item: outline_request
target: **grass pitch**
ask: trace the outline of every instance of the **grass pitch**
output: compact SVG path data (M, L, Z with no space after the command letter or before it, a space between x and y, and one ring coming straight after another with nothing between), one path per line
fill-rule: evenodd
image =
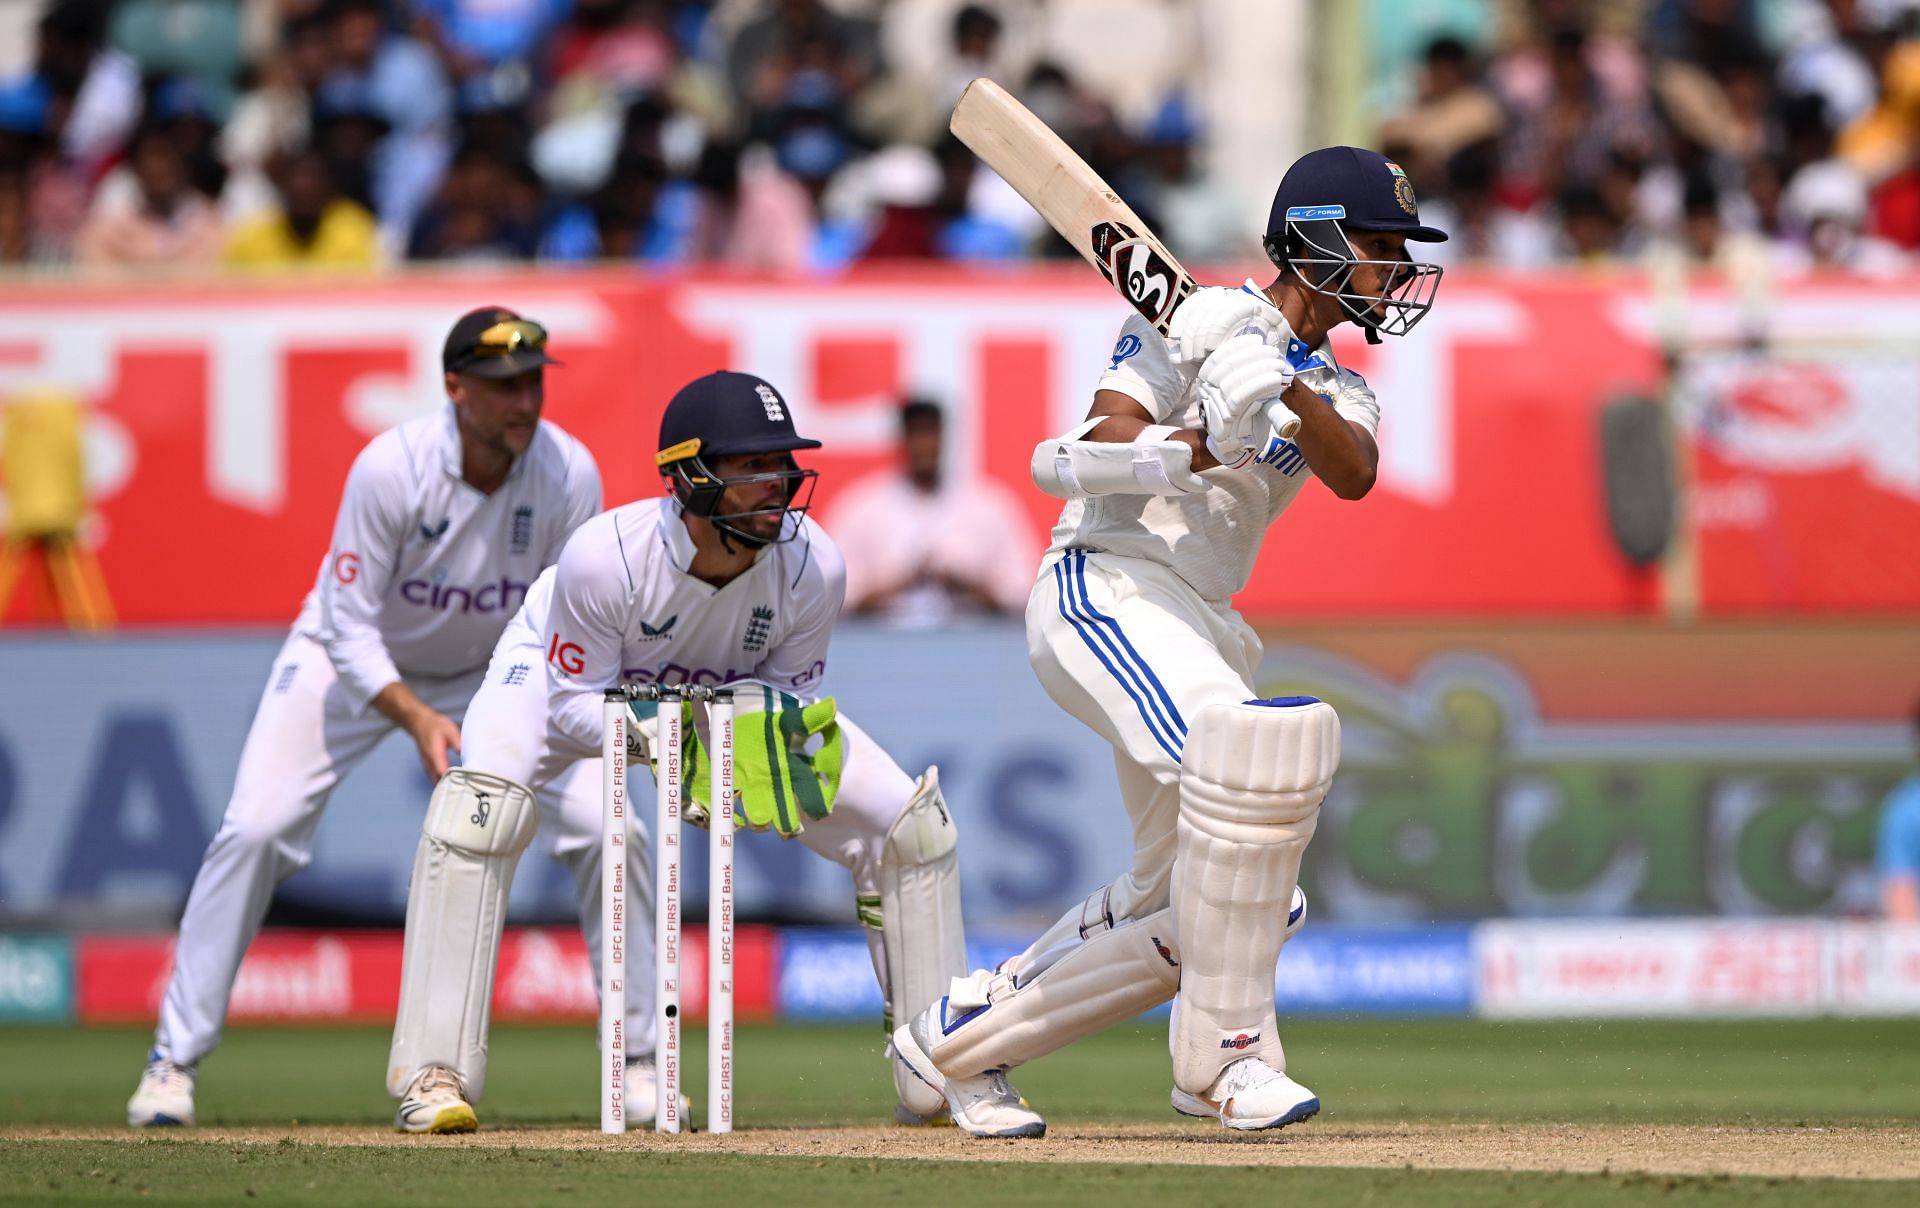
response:
M386 1131L393 1107L381 1088L388 1034L361 1030L236 1030L201 1069L198 1129L169 1135L129 1134L122 1114L148 1043L145 1032L0 1028L0 1198L8 1202L164 1202L597 1203L670 1193L684 1203L900 1203L909 1196L970 1197L993 1203L1171 1204L1299 1194L1345 1203L1619 1203L1656 1194L1673 1203L1909 1203L1919 1197L1920 1151L1920 1021L1495 1024L1475 1021L1297 1020L1287 1026L1291 1070L1322 1096L1322 1117L1279 1133L1240 1137L1174 1116L1168 1107L1165 1031L1149 1026L1113 1030L1023 1069L1016 1081L1052 1125L1041 1143L977 1142L951 1131L883 1128L893 1102L876 1028L784 1026L742 1029L734 1138L599 1138L591 1032L581 1027L497 1029L477 1138L400 1138ZM699 1122L705 1037L690 1031L686 1042Z

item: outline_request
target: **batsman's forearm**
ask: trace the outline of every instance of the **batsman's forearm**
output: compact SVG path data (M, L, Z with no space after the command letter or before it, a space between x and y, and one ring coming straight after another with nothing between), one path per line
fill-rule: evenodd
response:
M1102 443L1133 443L1152 423L1130 415L1109 414L1082 439ZM1194 473L1217 467L1221 464L1206 448L1205 433L1199 430L1180 430L1171 434L1168 439L1187 445L1191 451L1191 469Z
M1377 450L1361 438L1360 433L1322 396L1296 380L1289 388L1284 400L1302 422L1293 437L1315 474L1341 499L1358 500L1371 490L1377 476Z

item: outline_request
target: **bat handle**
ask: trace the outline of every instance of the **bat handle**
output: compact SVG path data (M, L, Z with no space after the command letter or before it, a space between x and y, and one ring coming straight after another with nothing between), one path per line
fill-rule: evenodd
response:
M1274 433L1282 439L1291 439L1301 427L1301 419L1286 404L1276 397L1264 404L1266 418Z

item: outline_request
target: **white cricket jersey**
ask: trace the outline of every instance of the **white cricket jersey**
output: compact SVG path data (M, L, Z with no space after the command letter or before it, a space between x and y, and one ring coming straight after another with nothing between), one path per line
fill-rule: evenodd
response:
M1150 560L1170 568L1208 601L1224 602L1247 584L1266 529L1288 507L1312 473L1295 442L1275 436L1252 465L1242 470L1215 468L1200 473L1210 488L1203 492L1165 496L1114 494L1068 500L1053 533L1048 559L1070 547ZM1119 391L1140 403L1158 424L1204 429L1204 421L1194 386L1199 364L1175 365L1166 340L1138 315L1129 315L1097 389ZM1303 381L1329 401L1341 416L1377 433L1379 404L1361 376L1336 365L1329 342L1313 350L1295 339L1282 319L1278 339ZM1243 288L1257 293L1259 288L1249 281Z
M528 450L516 459L503 485L487 496L461 478L462 453L453 403L375 437L356 458L344 489L331 546L293 629L322 642L355 709L363 708L382 688L408 675L446 677L485 667L497 640L539 573L555 561L569 534L601 507L601 483L596 464L584 445L555 425L542 421Z
M696 551L676 501L660 498L637 501L608 511L583 524L566 544L553 573L544 626L551 730L584 752L600 749L602 691L618 682L716 684L746 678L759 679L809 701L819 697L832 627L844 603L845 571L841 554L821 527L805 517L788 517L792 540L764 546L749 569L719 589L687 573ZM534 625L549 588L538 583L527 601L525 623Z

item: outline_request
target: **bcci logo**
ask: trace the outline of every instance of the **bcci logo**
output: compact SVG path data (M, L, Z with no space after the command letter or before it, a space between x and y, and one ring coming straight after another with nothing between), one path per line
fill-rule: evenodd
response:
M743 642L743 649L748 652L758 652L764 649L775 614L771 607L755 606L752 611Z
M786 418L782 401L769 385L761 384L755 388L763 404L767 419L771 422L783 422Z

